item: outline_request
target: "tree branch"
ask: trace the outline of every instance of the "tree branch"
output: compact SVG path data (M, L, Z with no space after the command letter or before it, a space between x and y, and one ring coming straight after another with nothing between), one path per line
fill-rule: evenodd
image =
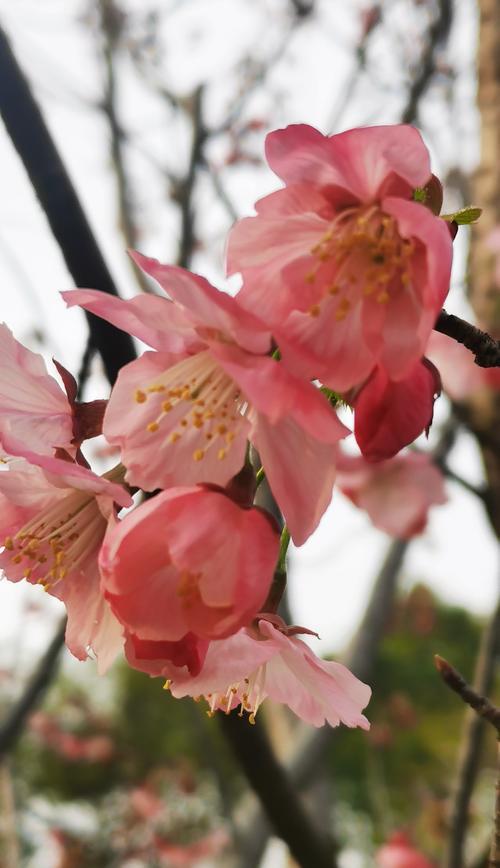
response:
M66 627L66 619L64 619L52 640L27 686L17 701L0 724L0 761L14 748L23 731L26 722L30 714L42 700L56 673L59 661L60 653L63 647Z
M288 846L292 855L302 868L334 868L335 862L332 842L325 838L316 828L306 811L294 786L282 767L275 758L264 729L260 721L253 726L248 725L233 712L228 715L222 714L218 715L221 727L235 754L250 784L255 791L277 833Z
M474 353L476 365L484 368L495 367L500 367L500 343L482 330L457 316L448 313L443 309L439 315L433 329L452 338Z
M118 294L78 198L26 79L18 64L4 31L0 27L0 112L9 135L22 160L70 272L77 286L94 287L114 295ZM95 315L86 313L93 345L100 352L108 380L113 383L120 368L136 357L131 337Z
M493 705L487 697L478 693L472 686L468 684L460 673L446 660L439 655L435 655L435 664L439 674L446 685L460 696L462 700L474 710L478 716L491 724L500 736L500 708Z

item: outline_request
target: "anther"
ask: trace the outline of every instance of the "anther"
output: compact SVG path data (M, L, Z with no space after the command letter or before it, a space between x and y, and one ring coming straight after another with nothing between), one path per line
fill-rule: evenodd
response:
M205 454L203 449L197 449L193 454L193 460L197 461L197 462L202 460Z
M139 389L138 388L135 392L135 401L138 403L143 403L147 400L147 396L145 392Z
M158 422L154 421L155 422L152 422L147 425L147 429L150 433L154 433L158 431L159 427L159 426Z

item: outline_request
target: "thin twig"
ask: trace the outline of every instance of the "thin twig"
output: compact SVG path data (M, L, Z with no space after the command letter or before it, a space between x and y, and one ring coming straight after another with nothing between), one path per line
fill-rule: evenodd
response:
M484 728L483 720L471 710L466 716L463 736L458 763L457 776L450 815L450 827L445 864L446 868L455 868L463 864L463 850L470 802L478 768ZM484 632L477 660L474 678L475 689L479 694L486 695L490 692L493 683L495 666L500 646L500 600L494 614Z
M4 31L0 27L0 111L8 133L23 162L76 286L93 287L117 296L117 291L75 191L25 77L18 64ZM100 318L86 312L93 343L101 355L109 382L114 382L119 369L136 357L131 337Z
M435 655L435 665L442 679L448 687L458 694L464 702L470 706L475 711L477 715L491 724L500 736L500 708L492 704L490 700L485 696L478 693L472 686L468 684L460 673L446 660L439 655Z
M196 242L193 207L193 198L198 170L203 163L203 146L207 136L207 132L203 120L203 86L199 86L192 95L190 115L192 127L192 137L188 168L185 177L179 184L175 198L181 210L181 232L179 245L178 264L186 269L190 265Z
M475 362L478 366L486 368L493 367L500 367L500 343L485 332L461 318L442 310L434 326L435 330L449 336L475 354Z
M0 760L12 751L23 731L28 718L42 699L53 680L57 670L60 653L64 644L66 624L66 619L64 619L50 643L35 672L18 700L11 708L6 716L0 723Z

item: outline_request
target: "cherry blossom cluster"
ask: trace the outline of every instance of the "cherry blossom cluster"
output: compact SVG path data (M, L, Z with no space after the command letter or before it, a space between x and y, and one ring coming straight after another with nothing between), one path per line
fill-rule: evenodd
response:
M289 538L299 547L312 535L331 500L336 473L340 489L381 528L403 537L422 531L430 504L445 501L442 477L426 455L399 452L430 426L441 379L425 355L434 324L448 292L452 257L450 225L440 217L440 184L431 174L428 153L417 130L406 125L355 129L329 138L303 124L271 133L266 140L267 161L285 186L256 203L256 215L237 222L228 237L228 273L240 273L243 286L234 297L187 270L132 253L136 265L156 283L157 292L123 300L96 290L80 289L62 293L68 306L78 305L146 343L151 349L122 369L108 401L78 402L75 379L58 364L64 390L48 373L41 358L18 343L5 325L0 327L1 552L0 565L10 581L25 579L64 601L68 613L67 646L81 660L92 652L103 672L123 647L130 666L163 678L174 696L205 697L211 710L247 712L251 723L266 696L285 704L311 725L370 726L362 713L371 691L339 663L321 661L297 635L311 631L284 623L277 613ZM120 463L101 477L92 472L82 452L82 442L101 433L120 456ZM282 533L272 515L254 504L255 489L265 478L286 524ZM336 415L341 406L351 407L358 455L341 451L340 443L352 432Z

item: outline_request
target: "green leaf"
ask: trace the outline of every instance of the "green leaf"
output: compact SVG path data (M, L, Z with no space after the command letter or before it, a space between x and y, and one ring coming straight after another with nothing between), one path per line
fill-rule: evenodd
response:
M477 221L482 213L482 209L474 206L468 206L455 212L448 214L442 214L441 218L449 222L454 222L458 225L468 225Z

